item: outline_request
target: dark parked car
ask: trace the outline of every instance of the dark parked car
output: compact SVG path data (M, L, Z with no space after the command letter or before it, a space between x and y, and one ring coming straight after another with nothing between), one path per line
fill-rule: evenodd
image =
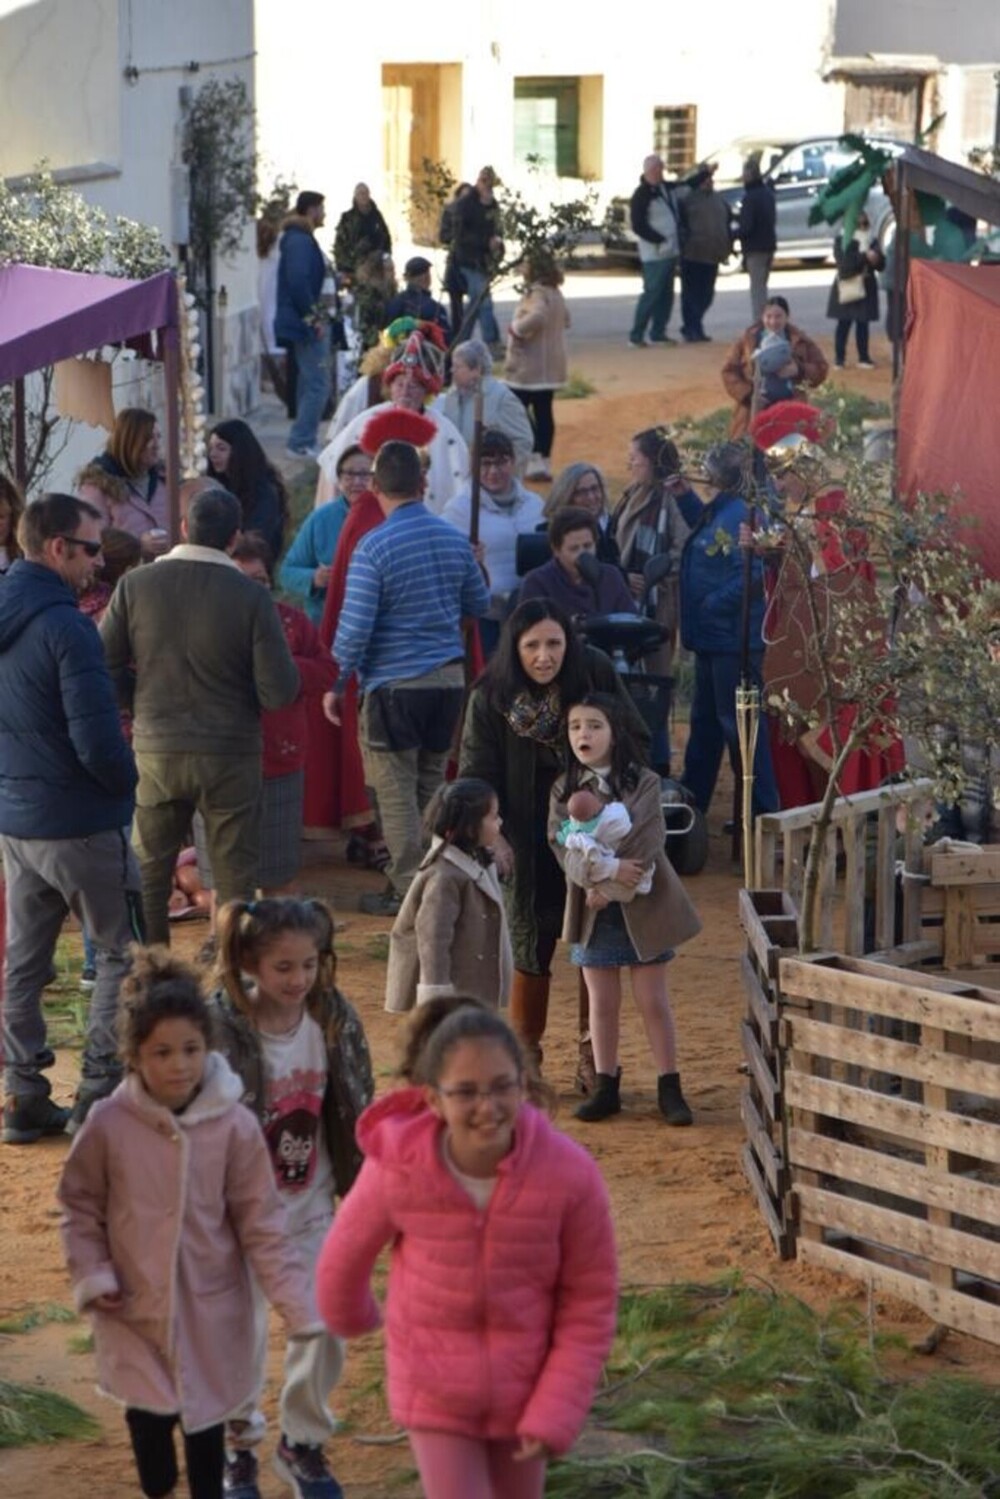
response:
M715 189L728 201L735 228L742 194L742 164L750 155L759 154L762 174L775 190L777 209L777 259L824 262L831 256L835 228L825 222L809 225L808 216L816 197L835 172L855 158L856 152L844 147L836 137L813 137L793 143L756 138L739 138L724 149L710 154L705 160L717 162ZM631 258L637 257L636 240L629 223L629 198L614 198L607 211L602 236L607 252ZM891 204L879 184L868 193L867 209L874 232L883 246L892 233L893 215ZM870 137L871 143L898 155L906 146L903 142ZM723 269L737 270L740 261L737 253Z

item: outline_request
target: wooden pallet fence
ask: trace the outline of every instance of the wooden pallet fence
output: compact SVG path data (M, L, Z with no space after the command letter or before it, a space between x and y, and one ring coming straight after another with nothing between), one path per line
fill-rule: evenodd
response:
M921 778L836 800L821 867L820 946L858 956L877 951L889 961L908 964L941 957L941 932L927 933L922 928L920 880L897 879L896 864L901 858L906 868L918 874L922 871L921 848L925 810L931 805L932 782ZM801 902L807 851L819 810L819 803L759 816L755 823L757 878L762 889L784 888L797 908ZM843 904L843 932L834 932L835 900Z
M815 962L785 957L778 962L782 1009L779 1036L787 1127L787 1158L790 1181L789 1217L796 1217L796 1254L802 1262L837 1271L915 1304L937 1322L1000 1345L1000 992L860 959L826 955Z
M797 915L792 901L782 890L748 892L740 891L740 920L748 942L741 969L747 1008L740 1028L746 1082L741 1097L741 1111L746 1137L742 1152L742 1166L779 1255L785 1259L794 1258L794 1237L786 1215L789 1181L784 1135L781 1061L778 1042L779 1022L778 966L781 955L797 948Z

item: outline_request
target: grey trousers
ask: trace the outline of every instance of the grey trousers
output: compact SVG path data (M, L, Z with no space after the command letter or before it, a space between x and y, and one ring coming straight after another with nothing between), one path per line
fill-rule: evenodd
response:
M401 680L363 696L359 716L359 738L366 785L374 795L384 838L390 853L388 880L399 897L406 893L422 861L426 844L422 822L423 812L444 779L454 731L461 713L463 672L461 663L448 663L417 678Z
M129 944L143 940L139 872L125 832L115 829L80 838L53 840L0 837L6 887L6 941L2 1035L6 1093L11 1096L47 1096L50 1090L43 1073L55 1060L49 1047L41 997L50 977L54 951L68 910L85 924L96 949L96 981L90 1002L80 1083L103 1093L120 1075L116 1030L119 987L129 965Z
M768 280L773 258L773 252L749 252L744 257L746 268L748 273L753 323L761 320L767 297Z

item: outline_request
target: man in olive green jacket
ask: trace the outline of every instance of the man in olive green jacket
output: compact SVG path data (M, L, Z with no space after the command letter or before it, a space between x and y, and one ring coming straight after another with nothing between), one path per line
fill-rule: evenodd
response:
M300 691L299 677L270 594L246 577L228 555L240 534L240 502L219 488L195 497L182 527L186 540L151 565L132 570L120 580L101 625L101 636L121 705L133 714L133 742L139 778L133 839L141 871L148 937L151 942L169 942L167 912L174 865L197 809L203 816L218 900L252 899L257 885L261 783L261 710L288 706Z

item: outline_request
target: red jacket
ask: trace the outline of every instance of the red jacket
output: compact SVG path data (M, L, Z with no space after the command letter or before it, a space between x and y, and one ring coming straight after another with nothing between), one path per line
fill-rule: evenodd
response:
M261 719L263 746L263 774L265 779L280 777L301 769L305 765L307 744L307 721L306 698L321 695L332 688L336 674L335 664L328 650L323 647L317 630L302 610L275 600L288 645L300 675L301 687L299 695L293 703L283 708L262 712Z
M441 1160L441 1123L417 1089L395 1090L366 1110L356 1132L367 1161L342 1205L319 1258L316 1286L319 1309L331 1330L349 1338L377 1328L381 1316L369 1282L380 1250L391 1245L386 1317L389 1405L395 1420L407 1429L448 1431L481 1439L535 1437L559 1454L569 1449L584 1425L615 1330L617 1287L614 1237L606 1189L593 1158L529 1104L517 1116L513 1150L500 1162L494 1196L481 1213Z

